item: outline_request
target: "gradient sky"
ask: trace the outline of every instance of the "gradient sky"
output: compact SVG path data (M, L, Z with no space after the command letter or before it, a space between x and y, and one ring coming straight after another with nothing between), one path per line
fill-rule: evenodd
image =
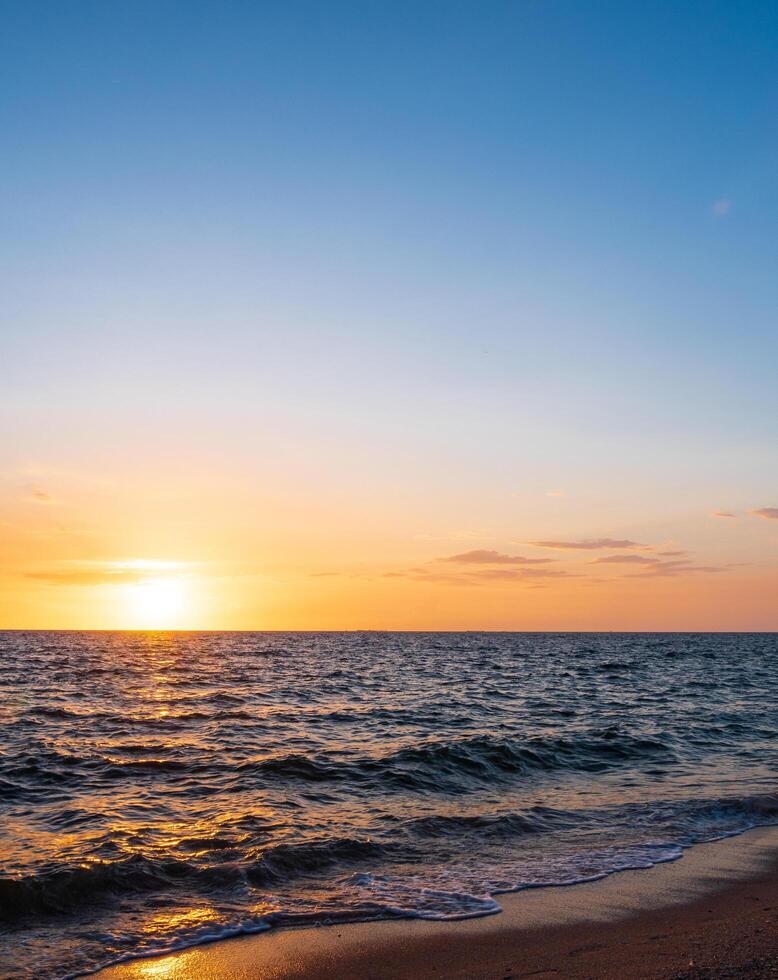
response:
M0 305L2 406L0 417L0 625L8 627L778 629L778 57L778 6L772 2L327 2L1 1L0 6Z

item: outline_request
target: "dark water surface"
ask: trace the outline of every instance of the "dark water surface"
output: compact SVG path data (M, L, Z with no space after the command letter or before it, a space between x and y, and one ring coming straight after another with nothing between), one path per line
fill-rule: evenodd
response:
M452 918L497 912L500 893L533 885L571 882L676 858L693 843L778 821L778 635L753 634L34 633L6 632L0 643L0 977L61 978L127 957L290 923L406 916Z

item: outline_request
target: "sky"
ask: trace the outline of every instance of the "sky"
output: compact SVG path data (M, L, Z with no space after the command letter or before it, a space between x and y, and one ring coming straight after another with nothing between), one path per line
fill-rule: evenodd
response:
M778 8L773 2L404 2L0 1L0 628L778 630L778 275Z

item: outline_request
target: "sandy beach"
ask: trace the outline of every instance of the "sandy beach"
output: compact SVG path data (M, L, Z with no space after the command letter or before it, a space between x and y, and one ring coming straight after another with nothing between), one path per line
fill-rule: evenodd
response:
M753 978L778 976L778 828L761 828L735 838L697 846L678 861L575 886L532 890L501 897L499 915L459 922L399 921L281 930L214 943L162 957L127 962L98 973L99 980L209 980L222 977L231 980L397 980L401 979L514 980L521 978L600 978L614 980L646 978Z

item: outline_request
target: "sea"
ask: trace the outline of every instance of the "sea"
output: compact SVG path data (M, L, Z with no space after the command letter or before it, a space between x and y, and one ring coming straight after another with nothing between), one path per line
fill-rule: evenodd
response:
M109 964L239 935L302 925L399 918L459 919L500 913L501 894L531 888L567 885L681 858L686 848L778 821L778 634L542 633L17 632L0 632L0 977L45 980L85 975Z

